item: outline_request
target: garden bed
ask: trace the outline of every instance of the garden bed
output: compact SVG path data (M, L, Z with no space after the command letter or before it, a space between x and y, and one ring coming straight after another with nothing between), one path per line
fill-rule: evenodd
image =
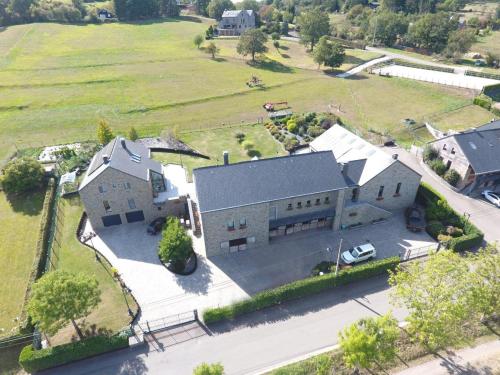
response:
M197 268L197 257L195 252L193 250L193 252L186 262L183 270L179 270L171 263L165 263L160 259L162 263L169 271L178 275L181 275L186 276L191 274L195 272Z

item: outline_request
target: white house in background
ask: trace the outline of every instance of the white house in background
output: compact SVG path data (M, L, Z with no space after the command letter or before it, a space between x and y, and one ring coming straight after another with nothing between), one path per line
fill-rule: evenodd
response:
M421 179L421 175L400 161L397 154L390 155L341 126L336 124L310 143L310 152L332 151L338 163L343 166L342 170L344 177L350 188L345 194L345 204L341 222L343 227L369 222L387 217L387 214L411 206L414 202L419 184Z
M255 14L253 10L225 10L223 13L222 18L218 25L217 30L219 36L238 36L245 32L246 30L255 28Z

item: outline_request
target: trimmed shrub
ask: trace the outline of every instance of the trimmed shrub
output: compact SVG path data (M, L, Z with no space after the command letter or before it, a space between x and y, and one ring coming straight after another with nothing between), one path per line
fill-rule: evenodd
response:
M444 174L443 178L452 186L456 186L460 179L460 176L458 172L454 169L450 169Z
M296 138L286 138L284 142L284 144L285 150L290 151L294 149L299 143Z
M128 347L128 337L125 335L117 335L115 336L96 336L84 340L62 345L39 350L34 350L32 345L25 346L19 355L19 362L25 371L31 373L58 366L107 352Z
M466 235L451 239L448 244L448 247L454 251L459 252L466 251L481 245L484 238L484 234L476 228L476 230Z
M424 148L423 155L423 159L426 163L427 162L434 160L438 157L438 152L435 148L430 145L428 145Z
M441 159L436 159L429 162L429 165L434 172L440 176L442 176L445 174L446 170L446 166Z
M227 306L215 308L209 308L203 312L203 319L206 324L212 323L226 319L232 319L243 314L259 310L288 301L304 297L355 281L386 273L389 270L394 270L400 262L400 257L390 257L392 258L381 259L340 271L337 277L332 273L320 276L311 277L293 282L279 287L261 292L251 297Z
M480 95L476 97L475 97L473 101L474 104L484 108L488 110L490 110L492 105L492 99L484 95Z
M433 238L437 240L439 235L443 233L445 229L444 225L439 221L433 220L428 223L426 227L426 232Z
M3 171L3 175L1 178L2 188L8 193L12 193L17 194L33 190L42 186L44 174L44 170L41 164L35 159L27 157L19 158L13 160L8 163Z
M417 201L421 204L425 206L426 206L430 203L435 203L440 200L446 200L445 197L438 192L431 186L425 182L421 182L417 192Z
M293 120L289 120L287 123L287 130L292 133L296 134L298 131L298 127L297 123Z
M192 240L180 223L178 219L174 217L168 217L166 226L163 230L162 237L159 244L158 255L163 263L172 263L174 269L180 271L184 269L187 261L193 252L192 244Z

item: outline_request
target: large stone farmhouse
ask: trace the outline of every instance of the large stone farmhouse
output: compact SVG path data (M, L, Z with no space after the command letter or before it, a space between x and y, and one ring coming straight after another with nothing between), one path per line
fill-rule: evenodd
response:
M344 208L341 221L342 227L349 227L355 225L368 223L389 217L395 211L400 210L412 205L415 199L421 176L399 160L397 154L390 155L341 126L335 125L311 142L309 151L316 152L330 150L342 167L342 172L348 186L345 195Z
M178 216L184 213L186 199L178 185L175 181L167 176L169 172L167 168L151 158L149 149L140 144L120 138L115 138L94 156L88 169L79 187L79 193L90 221L94 230L109 226L142 221L148 222L160 216L174 215Z
M346 184L334 156L331 152L315 153L265 159L194 169L193 177L207 256L222 254L268 244L269 238L320 227L339 229Z
M476 128L444 137L429 143L434 147L445 164L449 168L455 169L461 177L457 187L467 193L477 188L487 188L494 191L500 183L500 119Z
M245 32L246 30L250 29L255 28L255 15L253 10L225 10L223 13L222 18L219 22L217 30L219 36L238 36Z

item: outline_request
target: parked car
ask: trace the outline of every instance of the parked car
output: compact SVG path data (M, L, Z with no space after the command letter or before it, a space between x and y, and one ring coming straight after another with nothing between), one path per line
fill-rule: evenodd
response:
M487 200L499 208L500 208L500 194L494 192L489 190L486 190L481 193L486 200Z
M353 264L370 259L376 257L376 248L369 242L362 245L357 246L346 251L341 254L342 261L348 264Z
M153 235L155 235L162 231L163 228L165 223L166 223L166 218L164 217L159 217L151 222L148 226L147 229L147 233Z
M406 209L405 213L406 221L406 226L409 230L414 232L418 232L422 231L425 227L425 223L424 216L422 212L417 206L413 206Z

